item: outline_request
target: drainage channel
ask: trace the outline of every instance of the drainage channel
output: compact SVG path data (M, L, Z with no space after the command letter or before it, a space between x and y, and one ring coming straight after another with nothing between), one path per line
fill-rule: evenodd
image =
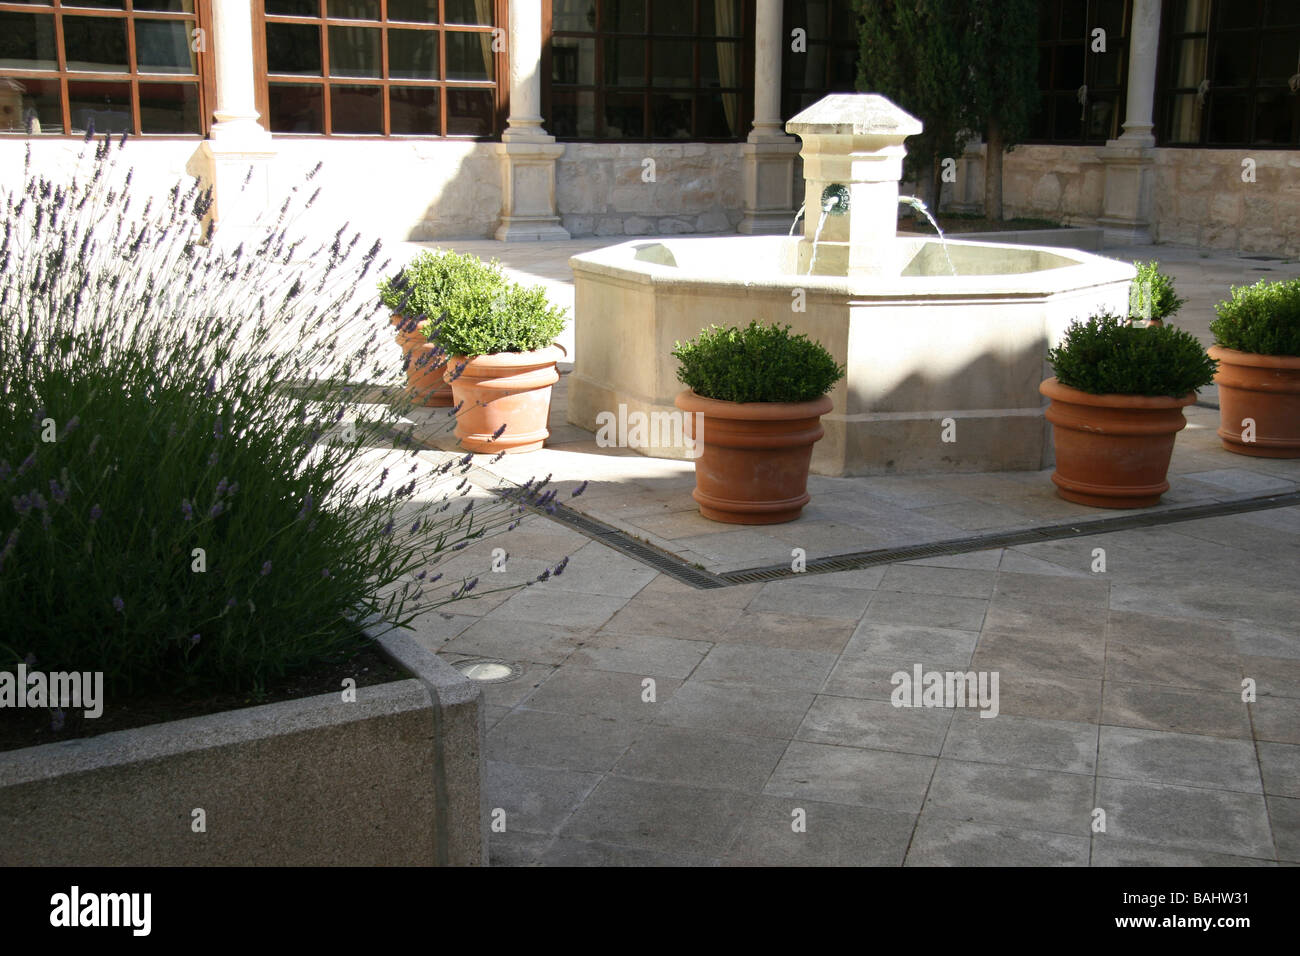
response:
M528 506L528 510L572 529L696 589L720 588L747 583L760 583L811 574L856 570L878 565L1122 531L1300 505L1300 491L1175 508L1163 511L1122 515L985 534L922 544L863 551L806 560L806 570L797 573L785 564L718 573L706 571L558 501L553 504L554 511ZM500 496L520 486L472 463L465 476L475 485ZM431 452L442 450L423 442L416 442Z

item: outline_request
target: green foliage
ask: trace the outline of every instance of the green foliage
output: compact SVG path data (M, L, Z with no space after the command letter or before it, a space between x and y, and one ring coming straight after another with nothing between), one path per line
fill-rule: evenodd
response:
M436 340L446 355L479 355L537 350L551 344L564 328L566 311L549 304L543 287L526 287L508 280L495 260L487 263L473 255L444 251L423 253L396 275L379 283L381 302L395 313L428 320L420 323L428 338Z
M997 122L1004 145L1011 147L1028 135L1031 120L1039 107L1040 97L1037 77L1039 0L961 0L956 4L964 9L967 19L964 31L964 60L971 68L953 82L965 81L969 120L973 128L987 130L991 122Z
M790 326L761 325L754 321L743 329L712 326L687 343L677 342L672 354L682 363L677 373L678 379L702 397L730 402L807 402L826 394L845 373L844 367L837 365L825 347L803 335L790 335Z
M363 404L357 394L390 369L389 342L374 335L373 306L352 293L378 266L379 243L367 247L340 234L307 248L284 217L259 244L235 247L194 242L196 220L207 210L208 198L179 187L144 204L105 153L68 182L27 173L20 190L0 190L0 508L0 668L30 657L41 670L103 671L109 693L259 689L279 676L348 658L365 645L358 624L382 630L408 626L420 614L467 595L477 581L443 582L431 567L487 532L519 522L521 504L484 496L461 501L470 456L414 456L408 406Z
M1048 358L1061 384L1089 393L1179 397L1211 383L1217 364L1190 333L1172 326L1138 326L1130 324L1126 318L1102 313L1071 325L1060 346L1049 351Z
M1165 320L1177 312L1187 300L1176 295L1172 277L1160 271L1158 261L1136 262L1137 274L1130 287L1130 296L1128 314L1130 319Z
M1216 305L1217 318L1209 325L1217 345L1234 350L1263 355L1300 356L1300 279L1271 282L1261 279L1252 286L1232 287L1230 300Z

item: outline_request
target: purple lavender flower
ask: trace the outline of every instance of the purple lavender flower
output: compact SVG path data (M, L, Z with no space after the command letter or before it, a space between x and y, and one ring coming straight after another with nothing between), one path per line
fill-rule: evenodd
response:
M192 520L193 512L193 508L191 504L187 499L183 499L181 505L181 509L185 520L188 521Z
M52 499L58 504L66 503L67 495L67 491L60 486L57 480L53 478L49 480L49 485Z
M219 458L218 453L214 451L210 455L208 459L208 467L215 467L218 462Z
M331 574L328 568L324 568L326 569L322 569L322 578L330 578Z
M124 613L124 600L119 596L115 596L112 600L112 605L117 612Z
M414 533L418 532L421 523L418 518L411 526L410 533L414 534Z
M563 573L569 562L570 558L567 556L561 560L554 570L555 576L559 576Z
M216 518L222 512L223 506L221 502L216 502L211 507L209 511L209 518Z
M200 642L201 638L201 634L197 633L192 634L190 638L191 646L196 646Z
M218 482L215 493L218 498L227 492L228 484L228 479L224 477Z
M213 437L217 439L221 439L223 430L222 420L220 416L219 416L214 419L213 432Z
M75 415L64 425L64 431L65 435L70 433L78 427L80 423L79 416Z
M233 596L227 599L226 606L228 608L233 608L237 606L237 600Z
M394 520L390 517L383 529L381 531L381 535L388 536L393 531L394 525Z
M25 472L31 468L35 460L35 451L26 457L20 465L17 471L17 476L21 477Z
M263 563L260 574L264 576L269 574L271 570L272 566L272 562L269 560L267 560Z
M89 514L89 519L92 524L96 522L102 515L102 510L99 504L94 504L91 508Z
M416 580L423 581L428 573L427 570L423 570L415 575Z
M305 518L311 510L313 502L312 494L308 493L305 497L303 504L297 516L298 519Z
M209 396L214 394L216 385L215 376L210 376L207 381L205 389L205 394Z
M589 484L589 480L584 480L580 486L579 486L572 492L571 497L578 497L586 490Z
M503 434L506 429L506 424L504 423L496 429L492 436L492 440L499 438Z

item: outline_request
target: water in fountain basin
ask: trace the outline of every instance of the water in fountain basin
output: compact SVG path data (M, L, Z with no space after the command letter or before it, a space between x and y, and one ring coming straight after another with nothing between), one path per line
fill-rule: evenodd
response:
M812 275L816 260L819 240L823 228L830 211L834 204L834 202L824 207L820 216L818 224L814 234L812 252L809 266L807 274Z
M922 213L935 230L941 243L951 274L956 277L957 272L949 254L946 239L943 232L923 201L913 196L899 196L899 203L905 204Z

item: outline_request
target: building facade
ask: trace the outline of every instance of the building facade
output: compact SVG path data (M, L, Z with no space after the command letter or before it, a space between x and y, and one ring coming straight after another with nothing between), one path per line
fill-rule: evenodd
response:
M797 140L784 133L784 121L828 92L854 89L858 32L850 0L0 0L0 179L15 182L29 139L38 163L70 164L86 131L130 133L128 160L146 172L190 173L214 185L222 229L245 221L316 168L329 216L400 239L487 237L525 239L787 229L802 198ZM1300 254L1300 3L1295 0L1040 0L1039 73L1042 102L1031 141L1008 154L1005 173L1005 212L1104 227L1115 238L1144 237L1274 254ZM982 197L983 147L969 146L944 197L953 209L978 210Z

